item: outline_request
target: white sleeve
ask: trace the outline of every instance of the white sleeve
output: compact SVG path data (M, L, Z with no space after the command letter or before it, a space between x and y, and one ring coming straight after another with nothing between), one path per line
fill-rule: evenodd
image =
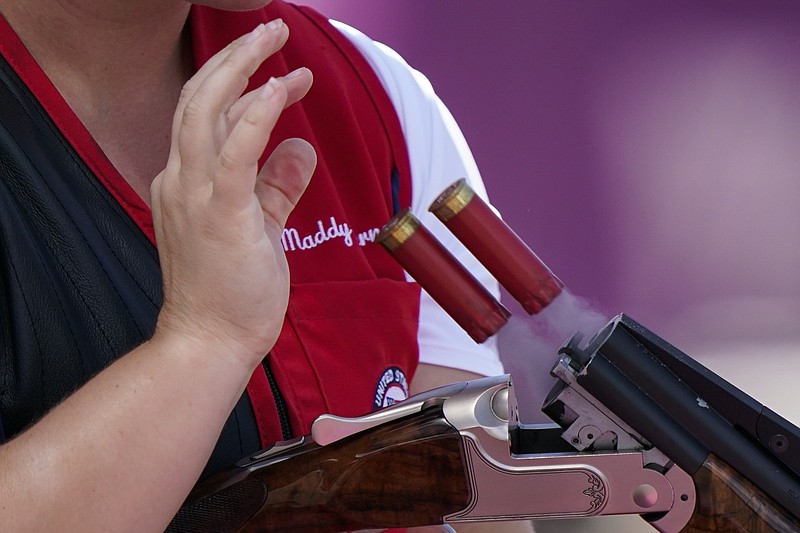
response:
M429 205L452 183L463 176L477 194L486 200L486 191L473 157L464 137L451 114L435 93L429 81L420 73L413 69L395 52L386 46L374 41L362 33L340 22L331 21L356 47L366 58L385 88L397 112L405 138L410 160L412 184L412 211L445 247L453 253L492 294L499 299L499 290L497 282L428 210ZM475 343L423 290L420 305L420 320L418 335L420 362L461 369L485 375L496 375L504 372L499 357L496 338L490 338L482 344Z

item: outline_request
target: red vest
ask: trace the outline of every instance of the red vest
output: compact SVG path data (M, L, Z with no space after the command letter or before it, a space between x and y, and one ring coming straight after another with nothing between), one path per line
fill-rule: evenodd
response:
M294 435L307 434L313 419L324 411L349 416L366 413L391 399L390 392L410 381L418 361L417 332L419 288L405 281L403 272L379 246L371 242L375 233L398 209L411 203L410 172L403 136L391 102L364 58L326 19L307 8L299 8L277 0L264 9L250 12L225 12L194 6L189 23L198 66L235 38L251 30L257 23L281 17L293 33L284 49L268 60L252 79L253 88L303 65L314 72L315 84L306 98L282 114L266 153L284 138L301 137L312 143L318 154L318 166L309 188L288 221L283 241L292 275L291 297L285 323L278 342L265 360L288 407L289 424ZM151 242L153 238L151 211L118 174L59 95L7 28L0 28L8 38L0 50L36 97L58 129L93 174ZM247 388L263 445L282 439L278 411L263 366L258 368ZM121 356L131 346L124 346L110 358Z

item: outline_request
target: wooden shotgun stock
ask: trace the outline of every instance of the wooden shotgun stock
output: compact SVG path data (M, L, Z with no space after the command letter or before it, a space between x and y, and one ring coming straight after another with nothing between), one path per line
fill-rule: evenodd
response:
M293 449L284 457L276 457L261 468L243 469L233 480L229 474L210 479L194 491L167 531L173 533L204 532L227 533L306 532L331 533L371 528L405 527L441 523L442 517L466 507L471 495L463 460L463 448L460 435L442 416L441 409L432 406L415 415L387 423L364 433L323 446L310 442Z

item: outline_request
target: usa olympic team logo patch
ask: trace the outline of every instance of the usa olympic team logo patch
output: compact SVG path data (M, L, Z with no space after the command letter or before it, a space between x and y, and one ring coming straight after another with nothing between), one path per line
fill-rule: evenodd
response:
M377 409L393 405L408 398L409 394L409 389L407 379L403 371L397 367L389 367L382 375L378 383L374 399L374 408Z

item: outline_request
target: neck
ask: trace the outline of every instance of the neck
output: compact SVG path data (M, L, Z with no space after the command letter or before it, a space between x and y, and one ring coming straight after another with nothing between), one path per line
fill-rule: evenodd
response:
M188 2L172 0L31 0L24 2L16 0L0 0L0 10L48 74L67 70L80 73L94 83L112 84L124 78L115 74L158 72L168 62L172 68L181 61L181 35L189 10Z
M0 11L12 26L40 65L123 176L144 199L148 201L150 181L165 164L169 143L169 125L181 88L193 69L188 43L184 32L190 4L181 0L0 0Z

